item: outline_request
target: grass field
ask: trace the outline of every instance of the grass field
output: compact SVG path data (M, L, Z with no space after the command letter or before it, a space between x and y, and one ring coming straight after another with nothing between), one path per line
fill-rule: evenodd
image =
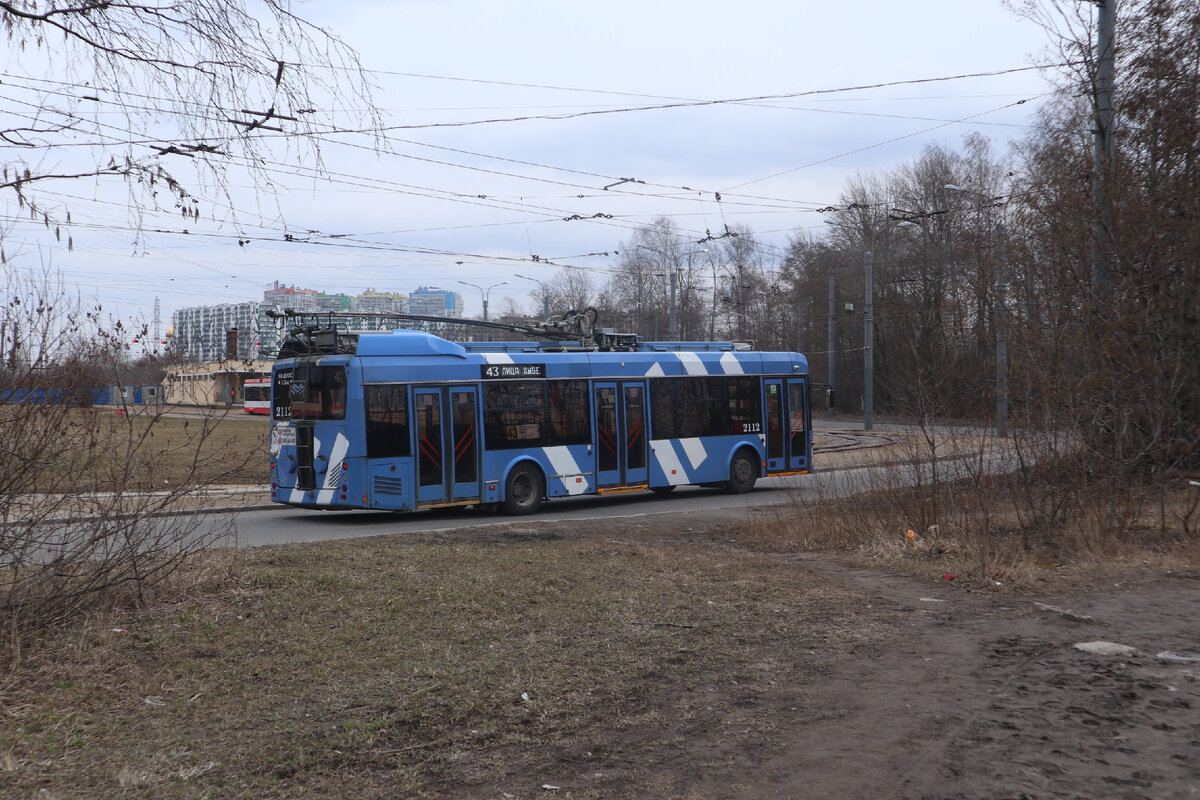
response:
M895 645L902 619L920 612L799 565L815 551L875 573L903 572L964 594L1060 590L1139 570L1192 573L1200 558L1194 527L1198 498L1190 489L1142 502L1116 534L1097 535L1091 515L1025 543L1004 481L974 488L946 485L938 529L919 548L904 536L929 488L884 487L850 497L803 500L782 507L564 524L531 519L480 529L199 554L133 609L107 611L46 632L23 652L19 670L0 678L0 797L92 798L569 797L576 799L727 796L694 792L706 769L746 777L792 726L828 719L813 687L837 681L840 670ZM253 456L238 472L229 465L264 449L266 421L233 415L214 424L200 467L259 483L265 459ZM162 475L184 474L191 468L182 460L204 419L160 419L152 439Z
M234 411L191 411L187 415L138 413L129 415L108 407L65 409L49 406L0 406L0 426L8 435L8 446L0 456L0 468L21 474L25 482L9 482L10 492L60 492L122 489L143 490L190 484L265 484L267 477L267 455L268 420Z
M771 561L720 545L672 541L635 543L596 535L564 540L544 527L505 529L472 541L373 539L209 555L179 579L190 592L148 610L113 616L43 643L26 666L27 679L5 687L0 735L0 796L107 797L439 797L447 787L522 786L561 779L562 764L601 751L628 751L619 760L638 761L639 741L666 742L691 730L721 732L750 743L771 735L762 725L704 701L711 693L756 698L822 653L886 635L882 629L859 624L852 640L842 635L864 600ZM606 797L602 779L596 792L571 797Z
M160 453L160 463L166 478L181 481L195 463L198 472L194 482L205 483L218 479L223 483L265 485L268 479L268 449L269 421L266 417L246 415L236 408L226 414L219 412L208 421L213 430L196 453L188 444L196 440L196 427L205 423L206 419L163 414L154 424L155 449Z

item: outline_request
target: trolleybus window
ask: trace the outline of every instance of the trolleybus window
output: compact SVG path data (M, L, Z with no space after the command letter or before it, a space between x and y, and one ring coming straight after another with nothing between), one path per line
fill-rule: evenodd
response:
M586 444L591 441L587 382L580 380L550 380L549 385L550 445Z
M728 407L730 419L729 433L761 433L762 409L760 383L759 378L728 378Z
M587 402L587 382L579 380L554 380L550 381L508 381L484 383L484 424L487 449L507 449L523 447L542 447L586 443L590 441L590 421Z
M289 395L291 400L290 416L295 419L335 420L345 418L346 386L346 373L343 366L309 366L296 369L291 379Z
M709 378L670 378L658 379L651 382L651 406L654 414L652 430L654 439L685 438L718 435L760 433L762 428L760 383L758 378Z
M364 398L366 409L366 442L368 458L402 457L411 455L407 386L398 384L364 386Z
M652 438L657 439L675 438L676 432L675 414L676 410L674 392L674 379L660 379L650 381L651 428Z
M274 420L286 420L291 418L291 388L295 370L291 369L280 369L273 375L272 416Z

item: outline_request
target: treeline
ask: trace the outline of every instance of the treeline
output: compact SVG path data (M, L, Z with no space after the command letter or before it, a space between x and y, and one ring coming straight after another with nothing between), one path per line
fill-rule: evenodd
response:
M597 306L604 324L652 338L748 340L761 349L801 347L809 354L814 382L833 383L841 410L858 412L863 392L865 253L873 254L875 410L921 420L956 418L993 424L1004 410L1014 429L1069 429L1081 433L1093 460L1121 471L1200 466L1200 25L1194 1L1142 0L1121 4L1118 27L1113 224L1094 234L1098 213L1093 190L1092 81L1095 59L1088 26L1063 24L1058 43L1062 62L1077 65L1057 74L1057 93L1042 107L1033 131L1002 152L994 142L972 133L957 150L933 143L912 163L850 180L820 234L794 233L785 253L763 246L748 228L731 228L701 244L664 217L622 242L615 276L597 288L585 274L570 270L543 287L552 308ZM1095 290L1092 273L1098 246L1112 263L1112 289Z

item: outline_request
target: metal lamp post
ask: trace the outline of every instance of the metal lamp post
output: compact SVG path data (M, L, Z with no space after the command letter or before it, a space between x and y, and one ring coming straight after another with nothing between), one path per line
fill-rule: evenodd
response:
M471 286L481 291L482 299L483 321L488 322L489 295L491 290L500 286L510 284L507 280L493 284L485 288L477 284L465 281L460 280L456 281L461 284ZM491 339L490 330L487 335L489 342Z
M514 274L514 277L530 281L538 284L542 291L543 313L543 321L548 320L550 315L549 303L550 303L548 284L542 281L520 274Z

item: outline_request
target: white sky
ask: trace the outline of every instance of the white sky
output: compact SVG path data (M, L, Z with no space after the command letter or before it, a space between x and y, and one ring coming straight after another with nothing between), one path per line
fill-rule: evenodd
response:
M75 252L62 247L26 251L26 261L48 261L111 310L152 318L154 297L161 298L164 329L176 307L257 299L272 280L325 291L412 290L423 283L462 291L468 315L480 312L481 294L456 280L488 285L509 280L490 294L494 313L507 294L532 310L528 294L536 285L513 274L548 280L559 267L533 262L531 255L590 270L599 285L615 262L613 253L635 228L663 215L672 216L694 240L734 223L749 225L767 244L783 247L791 230L820 226L819 207L836 204L844 182L856 173L896 168L934 140L955 147L974 129L1003 144L1022 135L1049 86L1038 71L837 92L827 90L1026 68L1048 43L1043 30L1009 12L999 0L933 0L841 2L611 0L602 3L460 0L321 0L299 6L300 12L356 48L376 84L376 98L390 126L415 126L391 131L391 153L377 156L363 149L366 137L345 134L324 143L325 167L338 178L329 182L280 173L281 204L290 231L344 236L314 245L283 243L281 223L246 230L250 244L238 246L239 230L212 222L227 213L204 201L199 224L166 215L147 224L174 233L148 233L135 248L131 231L74 230ZM701 100L804 94L821 94L753 102L451 126L446 123L571 114ZM75 200L73 220L127 220L122 213L90 200ZM239 186L239 218L249 222L272 202L257 203ZM105 197L103 187L58 187L88 198ZM624 176L646 182L602 188Z

